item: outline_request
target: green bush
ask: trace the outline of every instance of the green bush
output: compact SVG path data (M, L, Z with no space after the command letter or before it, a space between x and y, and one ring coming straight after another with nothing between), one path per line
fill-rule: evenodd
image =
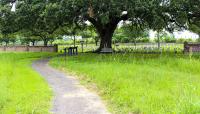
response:
M163 39L165 43L176 43L176 38L172 37L166 37Z
M188 39L182 38L178 39L177 38L177 43L192 42L195 42L190 38Z
M150 42L150 39L146 37L142 38L136 39L136 42L139 43L145 43Z
M195 42L200 42L200 38L199 38L195 40L197 41Z

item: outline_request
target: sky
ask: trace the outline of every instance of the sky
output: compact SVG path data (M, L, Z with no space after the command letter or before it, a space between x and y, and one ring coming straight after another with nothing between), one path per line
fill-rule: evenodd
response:
M13 11L14 12L16 8L16 3L13 3L13 5L11 11Z
M194 40L199 38L200 37L196 34L186 30L182 31L177 31L173 32L174 35L176 39L184 38L185 39L190 39L188 38L194 39ZM152 39L156 38L156 32L155 32L151 30L149 34L150 38Z
M176 39L184 38L187 39L192 38L193 39L197 39L200 37L198 35L189 31L185 30L181 31L177 31L173 32L174 35ZM156 32L151 30L150 29L149 35L150 39L152 39L156 38ZM123 21L121 21L118 25L118 27L121 27L123 25Z
M200 37L198 35L189 31L185 30L186 31L174 32L175 37L178 38L188 38L197 39Z

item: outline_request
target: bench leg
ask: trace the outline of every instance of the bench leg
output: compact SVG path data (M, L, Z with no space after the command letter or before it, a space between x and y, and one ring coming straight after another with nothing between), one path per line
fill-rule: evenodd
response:
M78 49L76 47L76 55L78 55Z

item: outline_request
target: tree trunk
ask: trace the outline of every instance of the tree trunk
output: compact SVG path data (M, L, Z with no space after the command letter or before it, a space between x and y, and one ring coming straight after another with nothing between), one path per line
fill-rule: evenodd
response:
M160 32L158 32L158 50L160 50Z
M88 44L88 39L86 37L86 48Z
M76 45L76 39L74 34L74 40L73 38L74 42L74 48Z
M112 38L115 30L117 26L117 24L109 24L109 26L102 27L104 28L98 31L100 38L100 46L98 50L96 51L100 52L103 48L112 48Z
M114 32L117 27L118 23L122 20L126 20L127 19L127 15L123 15L123 16L119 18L117 17L112 16L108 17L110 18L108 23L104 24L100 19L98 20L97 18L97 20L93 18L88 18L89 21L93 24L96 29L98 34L99 34L100 40L100 45L99 49L96 50L96 52L98 52L102 51L103 48L112 48L112 39Z
M100 34L101 40L100 45L100 49L105 48L112 48L112 34L114 33L109 32L109 30L104 31L106 32L102 32L101 36Z
M6 46L8 46L9 42L6 41L5 44L6 42Z
M96 46L98 46L98 41L96 39L95 42Z
M136 39L134 39L134 40L135 50L137 46L137 44Z
M32 41L32 46L35 46L35 41Z
M48 46L48 40L45 39L44 42L44 46Z

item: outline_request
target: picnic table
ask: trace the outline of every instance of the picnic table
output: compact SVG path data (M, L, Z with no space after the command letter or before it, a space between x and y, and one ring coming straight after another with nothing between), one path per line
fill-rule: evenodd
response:
M64 54L67 55L68 53L69 56L78 55L78 47L67 47L69 48L64 48Z

